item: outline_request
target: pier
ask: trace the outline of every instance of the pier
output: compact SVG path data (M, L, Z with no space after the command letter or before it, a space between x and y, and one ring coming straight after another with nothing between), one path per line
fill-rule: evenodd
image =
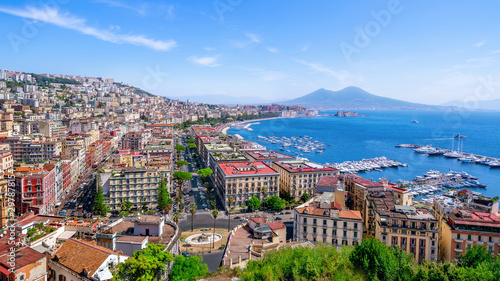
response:
M401 144L394 146L400 148L410 148L414 149L414 152L420 154L425 154L428 156L442 156L446 158L452 159L456 159L464 163L477 164L485 165L491 168L500 168L500 159L492 157L479 155L471 153L462 152L453 150L444 149L436 147L433 147L430 145L423 146L410 144Z
M382 156L383 157L379 157L368 159L364 159L360 161L348 161L340 163L326 163L325 166L334 168L338 169L342 173L354 173L372 171L372 170L379 171L386 168L396 168L401 166L403 167L407 167L407 164L392 160L386 157Z

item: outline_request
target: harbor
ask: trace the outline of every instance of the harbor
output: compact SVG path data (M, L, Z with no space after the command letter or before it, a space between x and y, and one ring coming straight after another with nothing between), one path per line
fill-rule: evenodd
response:
M385 156L368 159L364 159L360 161L347 161L340 163L326 163L325 166L334 168L338 169L342 173L348 174L355 173L366 172L375 170L376 171L380 171L383 169L390 168L407 167L408 165L404 163L397 161L389 159Z
M282 146L278 149L285 152L297 154L294 156L304 156L304 153L309 153L313 152L320 153L324 152L326 148L325 144L317 140L313 140L313 138L307 135L301 136L295 136L289 137L281 136L283 137L271 136L267 137L259 135L256 138L260 141L281 145Z
M452 150L435 147L431 145L427 145L423 146L410 144L402 144L394 146L400 148L409 148L413 149L415 153L420 154L424 154L430 157L441 156L450 159L455 159L465 164L477 164L489 166L491 168L500 168L500 159L493 157L479 155L471 153L464 152L459 150Z

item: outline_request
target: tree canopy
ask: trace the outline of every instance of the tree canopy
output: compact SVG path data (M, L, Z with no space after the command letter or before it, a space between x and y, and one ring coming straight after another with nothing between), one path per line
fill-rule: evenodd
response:
M120 263L117 270L114 275L113 280L134 280L147 281L160 280L165 272L165 268L168 263L174 260L173 255L169 252L164 250L166 246L161 244L156 244L148 243L147 248L134 252L132 257L128 259L123 263Z
M201 175L203 179L204 178L205 178L213 174L213 170L209 168L203 168L205 169L201 169L197 171L197 174Z
M188 180L192 178L192 174L188 172L179 171L175 171L173 175L175 179L177 179Z
M197 147L196 144L192 143L189 143L188 146L190 149L195 149Z
M161 211L168 211L168 209L172 204L173 202L170 196L166 187L166 183L163 179L159 182L158 193L158 199L157 206L160 212Z
M208 268L206 264L201 264L202 258L198 256L192 256L186 257L182 255L175 256L175 258L170 275L170 280L177 281L194 281L201 278L205 277L208 273Z
M103 190L101 184L101 178L99 173L98 172L95 181L96 188L97 190L94 197L95 197L93 209L93 213L100 216L105 216L109 210L108 206L104 203L104 197Z
M265 203L267 208L271 209L269 210L279 211L283 210L286 206L286 201L282 199L277 196L274 195L272 196L267 197Z
M186 161L181 160L177 161L176 165L179 167L186 165L188 165L188 162Z
M303 202L307 202L305 201L309 200L310 197L308 193L303 193L301 197L301 199Z
M247 205L250 210L255 210L259 209L261 205L261 201L257 196L253 195L249 201L248 199Z
M186 147L182 145L177 145L173 148L176 150L181 151L185 151L186 149Z
M194 139L190 138L191 139L187 139L186 142L189 143L193 143L196 141Z

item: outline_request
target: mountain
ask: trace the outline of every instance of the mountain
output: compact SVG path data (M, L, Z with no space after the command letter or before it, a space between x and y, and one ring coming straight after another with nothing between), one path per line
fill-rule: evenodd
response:
M442 104L442 106L451 106L456 107L460 109L475 110L484 110L499 111L500 109L500 99L493 99L493 100L471 101L468 102L456 100L452 101Z
M269 104L274 103L277 101L267 100L263 99L259 97L251 96L236 97L225 95L195 95L191 96L169 97L173 99L178 99L184 101L189 100L190 102L194 102L210 104L214 104L235 105L246 105Z
M324 109L337 109L342 110L365 109L384 109L407 110L435 110L441 108L438 106L428 105L408 102L390 98L383 97L371 94L358 87L350 86L338 91L333 91L324 89L320 89L316 91L301 97L295 99L279 103L286 105L299 105L307 108Z

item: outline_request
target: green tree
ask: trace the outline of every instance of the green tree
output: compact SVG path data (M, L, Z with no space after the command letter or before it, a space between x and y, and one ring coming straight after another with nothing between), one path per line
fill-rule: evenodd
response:
M271 196L267 197L265 203L267 208L274 211L280 211L284 209L285 207L285 200L281 199L277 196L273 195L275 196Z
M193 143L196 141L194 139L190 138L191 139L187 139L186 142L189 143Z
M213 233L215 236L215 232L216 220L219 213L217 209L213 209L212 211L212 215L214 218L214 229ZM214 245L215 239L212 239L212 248L216 247Z
M192 174L188 172L178 171L177 171L173 173L173 177L178 181L178 186L179 190L181 189L184 182L191 179L192 178Z
M266 196L268 189L267 191L267 187L263 186L261 189L262 198L263 200Z
M170 196L166 187L166 181L162 180L159 183L157 201L158 199L157 206L159 211L168 213L170 210L173 202Z
M188 165L188 162L187 161L179 160L181 161L177 161L176 165L179 167L186 165Z
M94 199L94 203L93 210L94 214L101 216L105 216L109 210L108 206L104 203L104 197L101 180L100 173L97 173L96 180L95 178L96 191Z
M180 214L177 210L176 213L175 211L172 217L172 219L177 225L178 223L180 218Z
M261 205L261 201L257 196L253 195L250 200L248 200L247 204L248 208L252 211L257 210L259 209Z
M461 255L458 259L458 263L457 264L462 267L470 267L475 268L479 266L480 264L485 262L487 263L491 263L493 262L493 258L492 254L488 253L487 250L486 245L484 245L474 244L473 246L466 251L465 255Z
M192 143L189 143L188 146L190 149L196 149L197 148L196 144Z
M205 169L201 169L197 171L197 174L202 175L200 176L204 179L208 177L213 174L213 170L209 168L203 168Z
M131 206L132 208L132 203L129 201L122 201L120 205L121 210L123 211L130 212Z
M201 264L202 258L198 256L192 256L186 257L182 255L175 256L175 258L170 275L170 280L177 281L194 281L204 277L208 274L208 268L206 264Z
M191 203L190 208L191 209L189 209L192 216L191 219L191 231L195 230L194 229L194 216L196 212L197 208L196 204L195 203Z
M301 197L301 199L303 202L307 202L305 201L309 200L310 197L308 193L303 193Z
M229 196L228 199L228 231L230 231L230 216L231 208L234 208L231 206L234 201L234 198L231 196Z
M169 252L165 250L166 246L161 244L156 244L148 243L146 248L139 251L135 251L132 256L123 263L118 264L118 268L114 275L113 280L119 281L124 280L137 280L146 281L161 280L165 272L165 268L168 263L174 260L173 255Z
M185 151L186 149L186 147L182 145L176 145L174 148L175 150L180 151Z

